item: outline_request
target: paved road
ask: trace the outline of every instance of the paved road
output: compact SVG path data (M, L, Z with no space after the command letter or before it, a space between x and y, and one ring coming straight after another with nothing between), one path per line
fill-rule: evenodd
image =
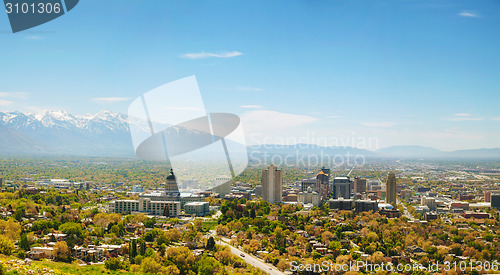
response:
M397 203L402 205L404 210L403 213L403 215L409 219L409 220L414 221L415 219L412 214L408 211L407 207L403 204L401 202L398 197L397 199Z
M286 275L273 266L269 264L265 263L261 260L229 244L229 239L225 238L220 238L223 240L217 240L216 243L220 245L228 245L230 248L232 253L241 258L248 264L249 264L265 272L266 273L273 275ZM243 258L241 255L242 253L244 256Z

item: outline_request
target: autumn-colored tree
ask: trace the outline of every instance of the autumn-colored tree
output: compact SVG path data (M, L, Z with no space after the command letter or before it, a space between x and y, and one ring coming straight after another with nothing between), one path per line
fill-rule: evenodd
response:
M217 225L215 228L217 235L226 236L229 232L229 230L227 226L223 225Z
M54 258L59 261L70 262L71 258L71 252L66 242L64 241L59 241L54 245L53 250Z
M230 249L229 246L225 246L223 249L215 253L215 258L224 265L230 265L233 261L233 254L232 254Z
M197 231L202 232L203 230L203 224L201 219L197 219L194 221L194 225Z
M0 253L6 255L11 255L14 250L14 245L13 241L6 236L2 235L0 235Z
M154 274L159 273L162 267L160 263L157 262L154 258L148 257L141 261L141 271L144 273L149 273Z
M181 238L181 234L178 229L174 228L172 229L170 229L165 232L165 236L172 241L177 242Z
M176 267L180 270L181 274L187 274L188 272L193 266L195 262L195 257L187 247L172 247L167 250L167 260L175 264Z
M180 273L180 272L178 268L174 265L170 265L164 268L164 274L175 275L181 274Z
M19 239L21 231L21 225L13 219L8 219L10 220L0 220L0 234L3 235L7 236L11 240L15 239Z

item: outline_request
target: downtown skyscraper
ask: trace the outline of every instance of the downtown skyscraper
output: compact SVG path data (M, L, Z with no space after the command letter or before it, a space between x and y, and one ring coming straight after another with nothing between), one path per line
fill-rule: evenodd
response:
M395 208L396 204L396 178L394 173L392 172L391 171L388 175L386 185L386 202L394 206Z
M262 172L262 198L270 203L276 203L282 201L282 170L278 169L278 167L272 164Z

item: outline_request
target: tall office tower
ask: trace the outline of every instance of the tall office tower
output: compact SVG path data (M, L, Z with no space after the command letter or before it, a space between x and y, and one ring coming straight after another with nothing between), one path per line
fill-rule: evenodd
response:
M212 191L219 194L221 198L230 193L231 193L231 189L232 187L231 182L232 178L227 176L222 175L218 177L217 176L214 183L216 187L213 188Z
M366 192L366 179L358 178L360 177L355 177L354 180L354 194L358 193L360 194Z
M177 183L176 178L173 172L173 169L171 169L170 174L171 175L167 176L165 186L165 191L167 196L176 197L180 196L180 195Z
M393 205L394 206L396 206L396 178L394 173L392 172L391 171L388 175L386 185L386 202Z
M318 191L314 190L320 194L322 200L325 200L330 192L329 182L330 176L330 169L326 168L323 167L318 174L317 173L316 179L320 181L320 190Z
M262 198L270 203L276 203L282 201L282 170L278 169L279 168L272 164L267 167L267 169L263 170L262 177Z
M500 209L500 192L497 193L493 192L491 194L491 208Z
M484 202L491 202L491 191L484 191ZM1 183L1 178L0 181Z
M349 199L350 197L351 192L351 188L350 186L351 182L349 177L336 177L334 178L333 187L333 198L337 199L340 198Z

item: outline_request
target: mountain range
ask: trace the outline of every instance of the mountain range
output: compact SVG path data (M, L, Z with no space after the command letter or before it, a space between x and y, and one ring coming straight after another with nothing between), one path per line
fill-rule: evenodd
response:
M73 115L65 111L47 111L37 114L30 114L17 112L0 112L0 154L8 155L12 154L31 155L41 154L46 155L56 154L63 155L90 156L135 156L126 115L106 111L102 111L96 114L78 115ZM349 147L325 147L308 144L297 144L293 145L258 145L248 146L248 153L254 158L261 158L263 154L272 155L344 155L349 154L353 156L358 155L375 158L405 158L442 159L465 158L475 159L479 158L500 159L500 148L490 148L450 151L442 151L431 147L415 146L393 146L373 151Z
M53 154L101 156L112 155L134 155L126 115L104 111L94 114L89 114L82 116L73 115L65 111L46 111L39 114L27 114L20 112L0 112L0 152L11 154Z

